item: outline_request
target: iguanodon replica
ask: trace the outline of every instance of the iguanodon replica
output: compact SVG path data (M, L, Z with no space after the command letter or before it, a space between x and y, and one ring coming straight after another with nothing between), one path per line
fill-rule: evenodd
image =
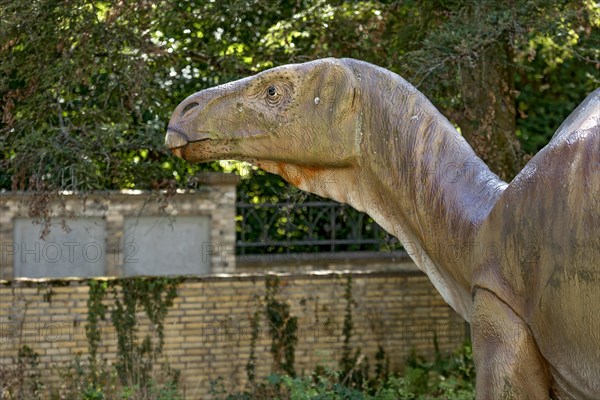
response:
M471 324L476 374L477 399L600 398L600 88L588 97L559 128L548 145L536 155L509 185L499 179L477 156L448 120L415 88L396 74L368 63L350 59L324 59L311 62L283 66L191 95L177 107L167 128L166 143L175 154L193 163L224 159L245 160L280 176L300 189L342 202L366 213L402 243L419 268L425 272L446 301Z

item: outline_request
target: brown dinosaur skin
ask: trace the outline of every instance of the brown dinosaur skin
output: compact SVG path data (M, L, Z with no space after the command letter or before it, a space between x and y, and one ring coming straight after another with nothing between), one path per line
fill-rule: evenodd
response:
M169 124L166 143L176 154L193 163L224 159L246 160L280 176L301 189L348 204L371 215L384 229L399 238L419 268L425 272L447 302L472 325L478 399L505 398L600 398L600 388L600 286L600 89L590 96L561 126L552 140L508 186L492 173L451 125L420 92L396 74L367 63L350 59L325 59L302 64L282 66L245 79L196 93L179 104Z

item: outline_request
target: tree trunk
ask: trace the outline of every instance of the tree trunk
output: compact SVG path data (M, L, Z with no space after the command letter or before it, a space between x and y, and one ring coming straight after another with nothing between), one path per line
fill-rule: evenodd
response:
M486 46L478 54L474 54L474 61L469 65L462 65L460 75L462 82L462 93L464 109L458 122L464 137L475 151L500 178L508 182L521 170L523 158L518 140L516 136L516 112L514 82L514 72L512 66L512 54L508 39L508 34L504 33L499 41ZM483 20L484 6L475 5L472 15L477 21L473 21L474 25Z

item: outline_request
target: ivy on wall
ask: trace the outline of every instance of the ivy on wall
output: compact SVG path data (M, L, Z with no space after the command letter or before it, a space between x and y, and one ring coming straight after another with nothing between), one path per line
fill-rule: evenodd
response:
M90 367L90 376L93 384L97 384L98 374L97 354L99 345L101 338L101 332L98 326L99 321L105 319L106 307L103 302L108 285L108 281L93 280L89 280L89 291L87 303L88 312L87 315L87 323L85 327L86 337L88 344L89 359Z
M97 379L98 365L97 354L101 339L101 332L98 326L99 321L105 320L108 314L115 330L118 350L116 364L116 371L122 384L130 386L137 384L143 386L148 383L153 369L162 353L164 342L164 321L177 295L177 287L181 278L160 277L142 278L137 277L112 280L89 280L88 314L86 330L89 352L90 368L92 383ZM151 324L151 332L140 338L138 315L139 311L143 311Z
M273 358L274 366L274 370L278 372L283 372L293 377L296 375L294 367L295 355L295 347L298 342L297 332L298 330L298 318L291 315L289 304L277 300L276 296L279 290L280 280L278 276L270 275L265 278L265 313L268 320L271 336L271 351Z

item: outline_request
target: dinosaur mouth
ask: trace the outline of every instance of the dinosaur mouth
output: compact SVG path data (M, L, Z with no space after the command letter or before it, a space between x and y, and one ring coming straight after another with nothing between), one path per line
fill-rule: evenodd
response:
M168 127L165 139L165 144L177 157L183 158L183 150L188 144L210 140L212 139L208 136L208 132L200 132L196 134L192 137L190 137L185 133L172 127Z

